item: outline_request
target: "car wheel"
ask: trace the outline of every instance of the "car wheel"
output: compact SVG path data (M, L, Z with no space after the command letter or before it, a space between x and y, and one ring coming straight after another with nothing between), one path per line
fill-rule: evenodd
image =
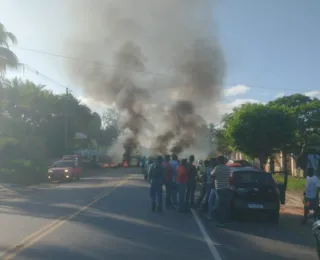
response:
M273 223L277 224L279 221L280 215L280 211L281 210L277 209L272 211L268 214L269 220L272 224Z

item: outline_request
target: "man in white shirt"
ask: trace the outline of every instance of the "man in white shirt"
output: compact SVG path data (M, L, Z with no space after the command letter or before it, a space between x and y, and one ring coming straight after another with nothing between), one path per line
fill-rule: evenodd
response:
M319 191L320 187L320 182L319 178L315 175L314 174L314 169L309 167L308 171L308 175L306 180L305 195L304 217L303 222L304 224L307 223L308 215L310 210L314 210L313 211L317 208L319 203L318 196Z

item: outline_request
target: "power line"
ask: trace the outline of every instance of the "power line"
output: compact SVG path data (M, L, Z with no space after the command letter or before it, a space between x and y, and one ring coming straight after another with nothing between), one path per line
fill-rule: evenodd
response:
M95 64L105 67L114 68L116 68L116 66L98 61L95 61L78 58L50 52L35 49L18 46L13 46L16 48L25 51L32 52L49 56L73 61L79 61L79 62ZM301 89L287 88L283 88L263 87L256 86L252 87L250 85L250 89L262 89L267 90L288 91L301 91ZM162 76L163 77L169 75L166 73L157 72L151 71L144 71L140 73ZM235 86L240 84L226 84L229 86ZM306 91L312 91L311 89L307 89Z
M71 91L70 90L70 89L59 82L49 77L35 69L30 66L26 64L22 64L24 68L26 68L33 72L37 75L46 79L53 82L59 86L65 89L65 95L68 97ZM65 151L67 151L68 147L68 131L69 119L69 115L68 111L69 109L68 98L67 98L65 100L65 111L64 130L64 137L65 147Z
M33 68L29 65L26 64L22 64L24 68L28 69L29 70L38 76L50 81L54 83L60 87L66 89L67 87L61 83L55 80L44 74Z
M45 55L63 59L74 61L79 61L83 63L89 63L111 68L116 68L116 66L102 62L83 59L78 58L64 55L48 52L34 49L22 47L20 46L13 46L16 48L25 51L37 53ZM162 76L166 76L169 74L163 73L150 71L146 70L147 71L136 71L144 74L157 75Z

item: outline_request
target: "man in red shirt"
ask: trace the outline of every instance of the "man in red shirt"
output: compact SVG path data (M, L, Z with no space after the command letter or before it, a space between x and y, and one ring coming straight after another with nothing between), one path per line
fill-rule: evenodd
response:
M166 208L170 209L171 207L172 209L172 200L171 195L172 197L173 178L173 172L174 170L171 164L170 163L170 155L166 155L165 158L163 165L165 169L165 179L166 197Z
M178 186L179 198L179 212L186 212L187 210L186 204L185 200L187 187L188 181L188 175L187 166L187 160L185 159L183 159L177 169L177 177L176 182Z

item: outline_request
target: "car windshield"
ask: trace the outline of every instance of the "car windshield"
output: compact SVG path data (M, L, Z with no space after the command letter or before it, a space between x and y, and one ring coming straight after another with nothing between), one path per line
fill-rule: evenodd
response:
M234 172L234 176L236 184L237 183L272 183L273 181L271 174L265 172L253 171L237 171L239 172Z
M66 155L68 156L63 156L63 159L66 160L73 160L75 157L72 155Z
M63 167L73 167L74 165L74 163L73 162L65 161L61 161L54 163L52 167L54 168Z
M251 165L248 161L244 160L234 160L233 162L234 164L238 164L242 166L251 166Z

